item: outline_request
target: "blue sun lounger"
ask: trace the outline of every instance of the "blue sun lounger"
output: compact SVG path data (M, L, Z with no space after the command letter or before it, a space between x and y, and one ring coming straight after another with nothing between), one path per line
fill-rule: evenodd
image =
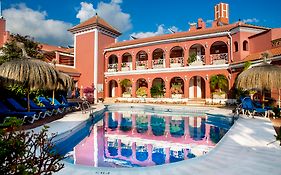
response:
M27 108L24 107L15 100L16 99L11 98L7 98L7 100L13 107L16 111L27 112ZM47 110L45 109L36 109L30 108L31 113L32 112L36 112L38 117L34 119L38 120L40 118L45 118Z
M253 117L256 113L261 114L265 117L267 117L268 111L268 110L263 108L257 107L256 107L250 97L245 97L242 101L241 107L244 115L245 112L245 114L249 114L248 115Z
M23 120L24 122L27 121L30 123L33 123L36 117L36 113L34 112L25 112L11 111L4 103L0 101L0 116L11 117L15 116L16 117Z
M51 102L52 101L50 101L44 97L38 97L38 100L49 110L55 110L57 115L58 113L62 114L64 112L64 108L62 106L58 105L52 105Z

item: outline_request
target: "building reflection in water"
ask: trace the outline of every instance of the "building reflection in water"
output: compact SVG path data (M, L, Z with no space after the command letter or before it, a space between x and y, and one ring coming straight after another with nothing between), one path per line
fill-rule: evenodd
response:
M227 129L218 127L209 122L205 122L209 119L206 115L200 116L176 116L158 115L146 113L140 114L125 112L105 112L104 120L94 125L90 134L79 143L74 149L73 159L75 164L91 165L97 167L138 167L158 165L180 161L203 155L204 154L211 150L220 139L227 131Z

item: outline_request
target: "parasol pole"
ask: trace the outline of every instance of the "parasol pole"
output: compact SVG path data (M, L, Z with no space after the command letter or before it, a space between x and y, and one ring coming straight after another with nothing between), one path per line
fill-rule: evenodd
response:
M54 105L55 94L55 90L53 90L53 96L52 101L52 105Z
M280 109L280 89L278 89L278 105Z
M29 94L30 92L29 88L27 88L27 109L29 113L30 111L30 98Z

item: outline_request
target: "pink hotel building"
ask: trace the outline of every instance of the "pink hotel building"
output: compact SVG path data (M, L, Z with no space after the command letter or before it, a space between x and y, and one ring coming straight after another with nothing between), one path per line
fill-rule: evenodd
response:
M147 87L147 98L151 98L150 88L155 84L161 83L165 88L165 94L163 98L167 99L175 97L170 92L173 83L181 83L182 87L182 94L179 98L190 101L195 100L207 102L211 100L210 77L220 74L224 75L228 79L229 89L233 87L237 75L243 68L245 62L250 60L253 64L257 64L263 61L262 56L263 53L268 53L271 64L281 65L281 28L269 28L251 25L240 22L229 24L229 5L225 3L220 3L214 6L214 20L211 27L207 28L205 23L202 19L198 19L198 22L190 25L189 31L179 32L157 36L120 42L116 42L121 33L97 15L75 26L68 30L74 34L74 49L69 49L53 46L43 45L43 49L46 54L46 61L57 60L57 66L60 71L67 73L72 76L77 83L77 86L82 89L93 85L96 89L94 94L95 100L99 97L108 98L112 98L125 96L133 98L137 97L136 92L139 87ZM131 83L131 94L123 94L124 90L119 83L124 79L128 79ZM189 62L189 57L193 55L194 59ZM272 90L272 97L276 93Z

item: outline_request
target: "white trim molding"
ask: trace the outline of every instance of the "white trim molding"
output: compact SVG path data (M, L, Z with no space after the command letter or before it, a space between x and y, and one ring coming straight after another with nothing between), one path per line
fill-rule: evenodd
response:
M134 48L138 47L142 47L152 45L167 43L175 42L179 42L191 40L201 39L210 38L214 37L227 36L229 32L220 32L218 33L214 33L202 35L192 36L176 38L168 39L161 40L148 42L123 46L112 48L108 48L103 50L106 52L120 50Z
M177 72L184 72L201 71L219 70L224 70L228 68L229 66L229 64L222 64L220 65L214 65L196 66L179 67L171 68L153 69L127 71L113 72L106 72L104 73L105 77L116 76L131 75L148 74L166 73Z
M98 63L99 65L98 60L98 47L99 49L98 44L99 44L98 39L98 34L99 30L98 29L94 29L95 34L94 47L94 88L95 86L94 96L95 102L97 99L97 93L98 77Z

